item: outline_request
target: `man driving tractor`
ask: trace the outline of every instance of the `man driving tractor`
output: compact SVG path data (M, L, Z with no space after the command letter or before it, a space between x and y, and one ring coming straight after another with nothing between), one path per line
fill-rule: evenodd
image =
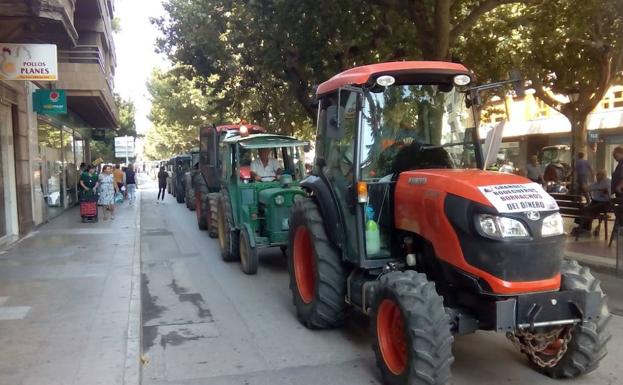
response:
M282 169L278 161L270 155L271 148L259 148L258 153L259 157L254 160L251 164L251 176L254 181L273 181L282 173Z

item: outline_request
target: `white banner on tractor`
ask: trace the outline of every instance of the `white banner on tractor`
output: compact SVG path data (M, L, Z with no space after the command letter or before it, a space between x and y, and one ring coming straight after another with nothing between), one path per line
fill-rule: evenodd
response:
M537 183L529 183L525 184L507 184L501 185L479 186L481 192L500 213L511 213L531 211L547 211L558 210L558 206L555 200Z

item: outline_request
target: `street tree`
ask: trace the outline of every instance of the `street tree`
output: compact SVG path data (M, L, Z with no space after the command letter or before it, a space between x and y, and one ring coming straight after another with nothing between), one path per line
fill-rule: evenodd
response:
M512 68L520 69L535 91L535 96L565 116L570 122L573 136L574 160L578 152L587 152L587 117L596 107L623 69L623 3L619 0L552 0L535 5L519 6L507 6L490 13L472 28L467 35L461 38L459 50L464 61L482 75L481 80L487 76L502 77Z
M136 136L136 126L135 121L136 109L134 103L129 99L123 99L119 94L114 94L114 99L118 114L118 126L111 130L106 130L104 141L92 141L90 146L91 150L91 158L96 159L100 158L107 162L114 162L114 137L122 136L126 135L131 136Z
M353 0L250 0L246 1L206 0L168 0L163 4L168 15L154 21L164 35L159 39L159 49L168 54L173 61L191 65L215 94L222 107L238 112L250 105L254 105L259 116L271 119L279 111L296 127L308 127L315 116L313 104L313 87L336 73L356 65L392 60L418 59L441 60L449 59L458 39L485 15L505 4L532 3L536 0L373 0L364 2Z

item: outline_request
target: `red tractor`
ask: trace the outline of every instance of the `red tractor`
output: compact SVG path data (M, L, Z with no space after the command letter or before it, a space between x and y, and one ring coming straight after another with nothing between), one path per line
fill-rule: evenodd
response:
M220 196L222 165L220 164L219 149L220 145L224 139L240 135L242 132L246 134L264 133L265 129L259 126L250 124L230 124L221 126L211 125L206 125L200 128L200 138L199 165L198 169L194 170L191 176L192 180L192 185L195 195L195 204L197 223L200 230L208 230L210 237L214 238L218 237L217 214L218 201Z
M479 91L513 83L509 81L472 87L473 74L461 64L441 62L393 62L358 67L340 73L318 87L317 96L319 104L314 173L300 183L308 195L296 201L289 218L288 266L293 300L299 320L308 328L328 328L340 325L351 307L370 316L377 362L386 384L446 384L450 381L453 337L481 330L504 332L526 356L534 369L553 378L575 377L594 370L606 354L608 309L598 280L576 262L564 260L563 223L555 201L537 184L519 176L482 170L483 156L477 128Z

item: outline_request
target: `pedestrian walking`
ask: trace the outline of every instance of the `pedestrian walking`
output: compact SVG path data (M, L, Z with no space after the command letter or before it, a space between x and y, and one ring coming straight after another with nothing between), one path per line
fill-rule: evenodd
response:
M594 175L593 170L588 160L584 159L585 154L583 152L579 152L575 164L574 168L574 172L576 183L577 188L579 193L584 195L587 203L590 202L590 194L589 187L594 181Z
M129 205L133 204L135 200L135 192L138 185L136 179L136 173L132 164L127 167L125 174L125 182L126 190L128 198Z
M535 183L544 184L543 174L542 171L541 166L538 162L538 158L536 155L532 155L529 160L529 162L526 167L526 177Z
M102 170L102 173L99 178L100 190L100 194L98 202L104 209L103 216L105 221L107 218L107 210L110 211L110 215L111 219L114 219L115 205L115 194L119 192L119 188L114 178L112 171L112 167L109 165L105 165Z
M169 178L169 174L165 171L164 167L160 167L160 170L157 175L159 184L159 189L158 193L157 200L160 199L160 196L162 192L162 196L161 200L165 200L164 199L166 192L167 182L167 178Z
M125 174L121 168L119 164L116 164L113 172L114 180L117 185L118 190L121 191L121 186L122 188L124 184Z

